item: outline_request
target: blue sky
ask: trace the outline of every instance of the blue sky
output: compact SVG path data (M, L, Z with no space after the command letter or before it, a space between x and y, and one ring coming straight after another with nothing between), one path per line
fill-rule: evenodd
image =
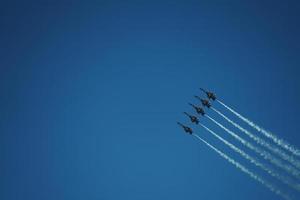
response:
M0 32L1 49L0 72L1 111L0 132L1 179L0 200L37 199L51 200L70 199L78 200L153 199L281 199L231 165L194 138L187 135L177 126L176 121L189 124L182 111L192 112L187 102L197 103L193 95L200 95L199 86L215 92L220 99L259 124L300 148L299 124L300 100L299 59L300 43L299 13L300 5L297 1L147 1L99 1L75 2L65 1L29 2L1 3ZM199 135L258 173L265 175L227 148L202 129L193 126ZM230 141L236 142L203 117L202 122ZM208 110L211 116L223 122L217 115Z

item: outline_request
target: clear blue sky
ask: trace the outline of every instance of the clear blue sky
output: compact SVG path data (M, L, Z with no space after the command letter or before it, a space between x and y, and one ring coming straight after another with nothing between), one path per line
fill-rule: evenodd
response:
M194 138L187 135L177 126L176 121L189 122L181 112L192 111L187 102L196 102L192 96L200 93L199 86L215 91L220 99L251 119L300 148L299 124L300 100L300 38L299 17L300 4L296 1L159 1L158 1L143 2L137 1L87 1L83 2L63 1L34 2L26 1L0 4L0 95L0 161L0 200L86 200L115 200L124 199L128 200L237 199L249 200L258 199L280 199L231 165ZM193 126L201 136L250 168L263 174L201 129ZM204 118L202 122L231 141L227 135ZM214 118L220 119L210 111Z

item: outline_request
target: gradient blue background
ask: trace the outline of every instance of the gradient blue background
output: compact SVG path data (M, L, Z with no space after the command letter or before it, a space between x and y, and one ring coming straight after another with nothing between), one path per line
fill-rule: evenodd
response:
M0 3L0 104L1 108L0 115L0 200L52 200L71 199L110 200L121 199L136 200L171 199L175 200L190 199L280 199L264 187L236 169L199 141L185 134L176 124L177 120L189 124L187 119L182 115L183 111L193 112L186 102L197 102L192 96L200 93L199 86L215 91L219 98L250 118L300 148L299 123L300 101L300 38L299 17L300 4L295 1L152 1L147 2L133 1L93 1L85 2L62 1L34 2L22 2ZM203 130L192 126L207 140L258 173L264 174L231 151ZM231 141L236 142L206 119L204 123ZM221 121L213 112L208 113Z

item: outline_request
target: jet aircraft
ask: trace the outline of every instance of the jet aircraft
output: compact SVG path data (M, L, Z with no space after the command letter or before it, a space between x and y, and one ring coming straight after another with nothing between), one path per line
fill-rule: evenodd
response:
M179 122L176 123L183 128L186 133L191 134L193 133L193 130L190 128L184 125Z
M199 89L202 90L205 94L206 92L206 94L208 98L214 100L212 101L216 100L216 95L213 93L209 91L207 91L202 88Z
M199 124L199 121L197 117L189 114L186 112L184 112L185 116L186 114L190 119L192 123Z
M196 106L193 104L189 103L189 105L193 107L196 111L197 113L203 115L201 116L205 115L204 109L200 107Z
M201 99L200 97L196 96L194 97L198 99L201 101L202 105L207 107L210 108L211 106L211 105L208 100Z

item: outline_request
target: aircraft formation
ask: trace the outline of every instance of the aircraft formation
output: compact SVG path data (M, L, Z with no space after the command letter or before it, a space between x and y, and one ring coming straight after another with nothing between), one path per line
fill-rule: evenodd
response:
M242 164L208 142L198 135L194 129L180 122L176 122L183 130L187 134L194 136L230 163L253 179L262 184L272 192L287 200L292 200L295 196L300 197L300 150L277 136L273 133L267 131L239 113L218 99L216 95L213 92L200 88L200 91L206 96L204 98L194 95L198 102L197 104L189 103L187 104L192 107L196 114L196 115L186 112L182 112L189 120L191 124L200 126L233 150L256 167L265 172L265 176L261 175L247 166L243 165ZM228 141L202 123L201 117L206 117L228 134L234 138L239 144L244 146L247 150L244 150L237 145ZM219 109L215 108L215 103L220 105L234 115L240 120L246 123L250 128L254 129L255 133L253 133L221 112ZM237 129L240 133L231 130L227 127L213 118L207 113L213 111L223 118L227 122ZM246 152L251 150L255 153L256 157ZM247 135L247 139L246 139L242 137ZM242 132L243 136L240 135Z
M216 95L213 93L209 91L207 91L202 88L199 89L204 92L207 96L208 99L203 99L198 96L195 95L194 97L200 101L203 107L211 108L211 103L208 101L211 100L215 101L216 99ZM193 107L198 114L204 116L205 114L204 108L200 107L202 106L197 106L191 103L188 104ZM191 122L197 124L199 124L199 119L195 116L191 115L186 112L183 112L185 115L189 117ZM187 126L186 126L179 122L176 123L181 126L187 133L191 134L193 133L192 129Z

